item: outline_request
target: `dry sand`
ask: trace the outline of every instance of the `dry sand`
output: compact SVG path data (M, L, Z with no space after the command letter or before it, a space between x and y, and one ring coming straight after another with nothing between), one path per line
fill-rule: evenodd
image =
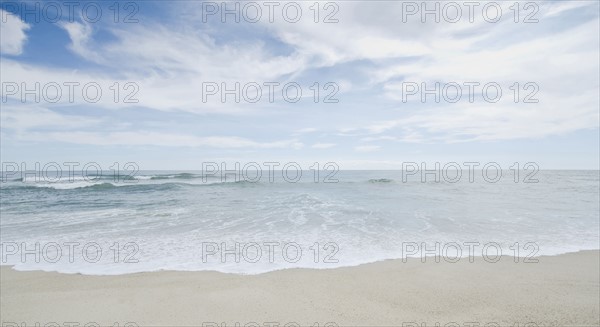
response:
M540 326L600 326L600 251L585 251L551 257L539 257L540 263L513 263L512 258L504 257L497 263L488 263L478 258L474 264L465 259L457 263L411 260L404 264L400 259L353 267L324 270L295 269L248 276L208 272L159 272L112 276L89 276L39 272L19 272L5 266L1 270L0 314L3 326L11 326L12 322L33 326L36 322L42 325L53 322L62 327L67 322L77 322L81 325L93 322L103 326L133 322L140 326L173 326L223 324L233 327L237 321L242 326L253 322L260 326L293 323L304 326L322 326L329 322L342 326L413 326L410 322L427 325L455 323L460 326L476 322L480 325L492 323L502 326L522 326L530 321Z

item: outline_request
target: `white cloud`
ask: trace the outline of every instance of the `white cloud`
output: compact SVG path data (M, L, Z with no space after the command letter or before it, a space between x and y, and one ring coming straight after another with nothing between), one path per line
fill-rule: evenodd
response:
M381 146L371 145L365 145L363 146L357 146L353 149L358 152L372 152L377 151L381 149Z
M316 132L318 130L315 128L307 127L309 128L304 128L296 130L295 133L301 134L308 133Z
M0 9L0 17L1 15L0 24L0 53L11 55L18 55L22 54L24 45L27 40L27 36L25 32L31 27L18 17L4 10Z
M326 149L331 148L337 145L333 143L317 143L315 144L314 144L310 147L317 149Z
M45 133L35 132L26 133L19 135L19 139L27 141L53 141L77 144L97 145L106 146L112 145L123 146L138 146L142 145L155 146L178 147L203 147L226 148L260 148L264 149L275 148L290 148L299 149L304 145L296 140L288 140L269 142L258 142L245 138L229 136L214 136L200 137L191 135L164 133L139 131L141 132L111 132L107 133L95 132L82 132L74 131L72 132L49 132Z
M106 63L100 55L96 51L90 50L89 43L92 39L93 30L91 25L84 22L81 23L75 21L71 22L62 22L58 25L67 32L71 40L69 47L73 52L90 61L101 63Z
M589 90L574 96L541 92L537 95L542 100L536 104L515 104L510 96L495 104L479 103L466 103L423 109L404 118L379 122L367 126L362 129L363 135L381 135L366 137L361 140L365 141L388 140L406 142L459 142L541 138L550 135L559 135L583 129L597 128L600 117L597 109L600 105L597 92Z
M105 90L116 82L120 83L133 82L140 87L136 97L140 102L134 105L165 111L186 111L205 114L210 112L248 114L273 107L265 82L276 82L281 84L275 88L275 102L281 101L281 87L296 73L305 67L307 59L295 54L281 56L273 54L265 48L264 42L229 43L217 41L201 31L181 31L172 26L156 24L134 24L123 27L108 27L105 31L114 35L114 40L100 43L95 39L95 31L90 24L77 22L65 23L58 25L67 32L71 40L69 47L71 51L86 60L105 66L107 69L101 72L82 69L76 72L65 69L48 68L42 64L22 64L16 61L3 60L3 78L10 81L41 81L52 82L75 81L83 84L91 81L103 84ZM208 97L206 102L202 97L203 84L207 82L213 82L231 89L235 83L240 83L242 88L246 83L255 82L261 85L262 97L258 104L247 102L236 103L231 95L224 104L219 94ZM109 108L124 107L121 102L114 103L109 96L104 96L99 104Z
M85 59L106 66L103 71L48 68L44 63L26 64L3 58L3 79L18 82L50 82L77 81L83 84L92 81L102 84L105 91L112 83L133 81L139 85L138 104L114 103L109 93L98 103L86 108L117 109L136 106L165 111L186 111L201 114L225 114L244 115L276 111L268 104L221 103L217 100L204 104L200 96L203 82L285 81L299 76L308 71L318 78L329 75L318 68L338 65L346 73L355 73L354 61L367 62L364 93L377 94L372 100L377 105L379 91L388 91L385 106L394 109L389 114L373 113L380 108L357 110L340 119L336 110L325 112L328 126L302 128L308 111L278 111L276 115L264 116L281 123L284 136L279 139L332 129L347 137L360 137L362 142L457 142L536 138L598 127L598 19L592 20L577 27L544 21L539 24L514 24L511 10L505 10L507 19L494 24L484 22L447 24L400 23L399 3L386 2L386 10L381 10L382 3L339 2L338 24L315 24L310 18L295 24L280 21L263 26L264 38L232 41L226 36L220 39L218 32L179 26L187 21L161 25L150 21L138 24L110 26L104 31L113 35L104 44L95 39L95 28L79 22L61 24L71 39L70 50ZM540 85L539 104L526 105L510 103L511 94L504 94L505 100L495 105L450 104L415 109L408 106L394 108L399 99L398 80L419 82L446 81L495 81L502 84L506 93L512 82L534 81ZM28 136L41 140L61 140L65 142L100 145L120 144L131 145L200 146L231 148L303 148L298 139L257 143L251 137L206 137L180 134L175 129L164 133L136 132L108 132L41 132ZM543 2L539 18L557 17L593 2L562 5ZM12 48L20 54L28 25L12 16L13 29L20 38ZM13 112L9 117L25 128L43 127L41 118L25 122L24 115ZM382 146L361 144L353 149L359 152L378 151ZM311 149L326 149L337 145L320 138L322 142L311 145ZM41 116L57 124L60 118L49 111L40 110ZM282 52L273 51L268 43L273 39L280 41L274 47L286 48ZM4 54L7 28L2 24L2 50ZM311 14L310 3L302 3L305 14ZM239 135L247 133L240 124Z
M545 18L556 16L564 12L564 11L576 9L583 7L589 6L591 10L595 10L592 8L596 3L589 1L548 1L543 3L542 15Z
M373 71L371 84L375 86L382 86L388 98L397 103L397 112L401 118L379 119L366 124L361 120L356 127L342 129L343 136L358 136L386 134L391 140L402 142L460 142L539 138L551 135L558 135L599 126L598 97L600 65L598 59L600 45L598 41L599 19L595 18L584 23L568 25L553 33L543 33L526 39L512 38L516 31L512 20L502 21L477 33L477 37L465 38L453 44L456 39L450 34L447 42L441 38L432 45L432 52L418 60L382 65ZM503 91L502 100L496 104L489 104L480 99L474 104L468 103L467 87L463 88L463 100L455 105L442 101L438 104L429 95L427 104L421 104L420 93L409 99L408 103L402 103L402 82L425 83L430 88L437 82L443 83L455 82L459 84L470 81L478 82L482 85L491 82L499 82ZM535 97L541 101L536 104L522 104L523 96L529 92L521 90L519 103L513 103L513 92L509 87L518 81L521 87L528 82L535 82L540 88ZM548 3L543 4L538 19L543 20L582 6L597 7L597 3L582 2L577 4L556 6ZM523 34L544 31L542 22L518 27ZM493 45L492 40L502 40L501 44ZM481 86L477 91L481 94Z
M1 123L3 128L15 130L20 132L24 132L30 129L43 128L78 129L91 126L102 122L101 119L80 116L68 115L62 115L41 106L35 105L27 105L21 104L17 105L11 104L3 104L2 107Z

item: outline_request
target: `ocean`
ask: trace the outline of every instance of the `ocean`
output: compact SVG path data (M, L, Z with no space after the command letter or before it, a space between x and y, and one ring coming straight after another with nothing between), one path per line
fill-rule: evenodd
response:
M600 195L599 171L538 171L534 178L514 177L514 171L506 170L498 180L485 180L478 170L471 181L465 174L456 183L434 176L408 175L402 171L339 171L333 175L329 172L303 171L301 177L283 178L282 171L273 171L273 177L263 172L261 179L230 174L225 176L205 175L198 171L141 171L132 176L115 180L115 176L66 176L47 178L32 176L4 176L0 187L0 233L3 265L14 265L16 270L38 270L97 275L113 275L164 270L189 271L208 270L240 274L255 274L290 268L327 269L409 257L450 262L484 256L489 261L514 260L516 264L535 263L541 256L595 249L599 249Z

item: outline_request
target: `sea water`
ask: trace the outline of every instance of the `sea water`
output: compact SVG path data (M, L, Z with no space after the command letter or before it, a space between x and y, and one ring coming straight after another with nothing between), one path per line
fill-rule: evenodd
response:
M88 274L108 275L164 270L194 271L211 270L231 273L254 274L289 268L309 268L326 269L408 257L436 258L453 262L469 256L484 256L491 261L498 260L500 254L534 262L537 257L599 248L599 171L541 171L525 184L521 176L515 179L512 171L503 171L503 178L493 182L480 178L450 182L430 176L407 179L403 171L341 171L326 180L327 173L317 176L314 171L305 171L299 180L284 179L275 174L271 180L265 175L259 182L233 176L205 176L201 172L159 171L142 171L129 178L117 180L112 176L69 176L51 181L37 177L4 178L0 186L0 232L3 265L14 265L17 270L39 270Z

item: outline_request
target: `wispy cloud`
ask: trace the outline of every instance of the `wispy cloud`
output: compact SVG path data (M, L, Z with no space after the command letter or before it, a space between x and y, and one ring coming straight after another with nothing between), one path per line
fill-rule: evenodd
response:
M19 55L22 53L24 44L27 40L27 36L26 31L30 29L31 26L23 21L18 17L4 10L0 9L0 53L11 55Z
M315 144L314 144L310 147L317 149L326 149L331 148L337 145L333 143L317 143Z
M114 132L110 133L90 132L69 132L29 133L21 135L21 140L31 141L64 142L68 143L105 146L132 146L141 145L175 147L203 147L226 148L261 148L265 149L274 148L286 148L290 147L298 149L304 145L296 140L288 140L269 142L258 142L239 137L216 136L202 137L180 134L172 134L141 131L143 132Z
M13 140L104 146L208 147L214 149L271 149L273 157L285 148L304 154L326 154L332 147L350 157L399 156L400 151L378 151L390 147L400 148L428 144L468 144L477 150L490 141L517 142L521 140L563 136L599 128L599 79L598 2L541 1L537 24L514 23L509 2L500 2L505 14L498 23L489 23L480 18L471 23L466 15L458 22L425 24L416 19L402 23L402 2L337 1L339 23L325 24L306 19L294 24L281 20L271 23L265 20L255 24L199 23L200 2L187 2L179 6L156 5L165 10L149 15L135 24L87 23L83 20L59 23L53 28L69 40L61 50L61 42L51 43L76 61L77 65L38 58L21 59L26 44L39 30L16 16L2 12L7 19L2 25L2 81L27 84L56 82L99 83L105 92L100 101L92 104L77 96L70 102L66 96L56 103L44 102L22 105L20 94L2 94L9 102L3 105L3 135L13 136ZM405 103L401 98L402 82L419 83L498 82L505 92L500 102L494 103L460 101L456 104L430 101L423 103L416 96ZM308 101L294 105L282 101L281 88L277 88L275 102L224 101L217 95L204 102L202 96L203 82L227 83L305 81L302 97ZM535 82L539 87L539 104L514 103L510 86L515 83ZM131 81L138 87L135 103L115 102L110 87L116 83L122 86ZM317 81L320 99L328 93L322 86L329 81L338 82L340 103L334 105L313 101ZM309 3L300 2L304 13L312 13Z
M353 149L358 152L372 152L377 151L381 149L381 146L373 145L364 145L362 146L357 146Z

